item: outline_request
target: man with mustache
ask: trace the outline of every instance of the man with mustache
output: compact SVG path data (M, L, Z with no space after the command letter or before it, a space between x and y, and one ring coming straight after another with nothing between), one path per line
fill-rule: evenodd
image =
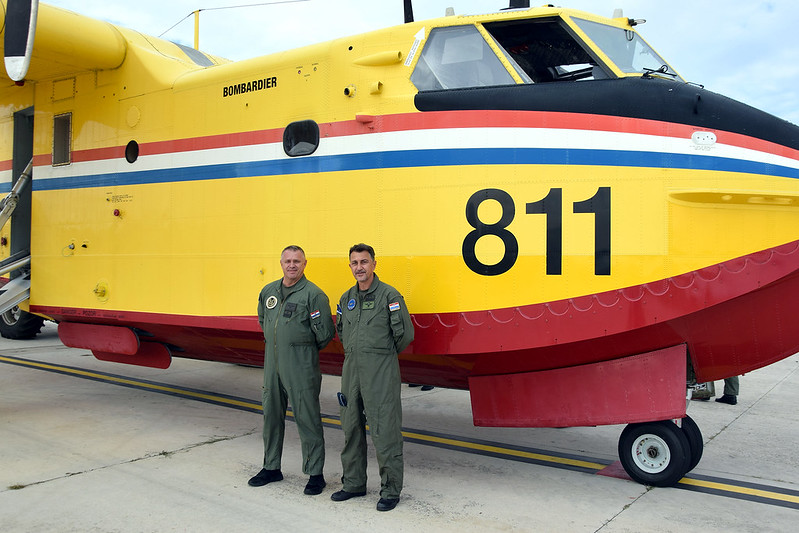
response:
M262 486L282 479L281 462L287 404L290 401L300 437L303 461L302 469L310 478L303 492L308 495L319 495L326 484L323 474L325 456L324 439L319 400L321 377L318 352L327 345L335 334L328 298L318 287L305 278L304 273L307 262L303 249L292 245L282 251L280 262L284 277L265 286L259 295L258 316L265 340L263 403L264 426L263 430L264 450L264 461L262 470L248 481L249 486Z
M341 455L343 471L342 489L330 495L333 501L342 501L366 495L366 436L365 427L368 422L378 462L381 479L380 499L377 505L377 511L388 511L395 508L399 500L403 482L402 417L398 355L413 341L414 332L409 313L402 296L396 289L380 281L375 273L376 264L374 248L362 243L349 248L350 269L357 283L343 295L337 308L337 328L345 353L342 374L340 402L341 423L345 436L345 444Z

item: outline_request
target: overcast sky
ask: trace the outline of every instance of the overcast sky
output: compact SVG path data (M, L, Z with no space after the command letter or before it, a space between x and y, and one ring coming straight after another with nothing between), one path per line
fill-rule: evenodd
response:
M647 20L636 29L686 80L704 85L708 89L752 105L799 125L799 2L794 0L572 0L556 4L611 17L615 8L622 8L626 17ZM153 35L159 36L195 10L203 9L200 16L200 49L233 60L238 60L403 23L403 0L274 0L270 2L245 0L49 0L51 4ZM447 7L454 7L456 14L476 14L494 12L508 5L508 0L414 0L415 20L443 16ZM164 38L193 46L194 24L192 15L165 34ZM243 5L254 6L219 10L211 8ZM531 6L544 4L533 0Z

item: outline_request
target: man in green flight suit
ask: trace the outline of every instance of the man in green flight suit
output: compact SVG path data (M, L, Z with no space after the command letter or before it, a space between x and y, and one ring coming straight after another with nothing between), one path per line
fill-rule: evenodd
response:
M337 328L345 353L342 374L340 403L341 423L345 436L344 448L341 454L343 470L342 489L330 495L333 501L343 501L366 494L367 467L365 427L368 421L381 477L381 490L377 510L388 511L395 508L399 500L403 482L403 444L401 431L402 415L400 392L401 386L398 356L413 340L414 332L410 316L402 296L396 289L380 281L374 272L376 265L374 248L365 244L356 244L349 250L350 267L357 283L343 295L337 308Z
M250 486L262 486L272 482L282 480L281 461L285 427L287 400L291 403L301 442L303 462L302 469L310 478L304 490L305 495L319 495L326 485L323 474L325 456L324 439L319 400L321 377L318 352L327 345L335 334L328 298L318 287L305 278L304 272L307 262L304 252L299 246L288 246L282 252L280 262L284 277L265 286L259 294L258 316L265 340L263 403L264 425L263 429L264 451L263 469L248 481Z

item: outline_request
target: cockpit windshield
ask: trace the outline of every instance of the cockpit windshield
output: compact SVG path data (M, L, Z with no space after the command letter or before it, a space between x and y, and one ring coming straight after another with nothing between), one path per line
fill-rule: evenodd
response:
M664 74L669 77L681 79L654 50L633 31L594 22L577 18L572 19L603 52L625 73Z
M474 25L442 27L432 29L411 77L412 82L420 91L515 84L518 79L524 84L588 80L615 77L611 69L594 49L579 38L574 30L559 16L533 19L517 19L483 23L483 33ZM574 22L605 55L624 73L641 73L647 76L678 78L677 74L634 31L581 19L573 18ZM485 32L508 61L503 63L484 37ZM516 79L506 68L507 63L515 70Z

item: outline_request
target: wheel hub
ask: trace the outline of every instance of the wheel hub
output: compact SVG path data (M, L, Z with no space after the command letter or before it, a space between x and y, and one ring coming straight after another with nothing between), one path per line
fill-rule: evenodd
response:
M14 306L13 308L1 314L0 316L6 325L12 326L16 325L19 319L20 315L20 309L18 306Z
M671 459L669 449L665 441L656 435L649 434L643 435L633 444L632 455L639 468L644 471L651 474L662 472L669 464Z

